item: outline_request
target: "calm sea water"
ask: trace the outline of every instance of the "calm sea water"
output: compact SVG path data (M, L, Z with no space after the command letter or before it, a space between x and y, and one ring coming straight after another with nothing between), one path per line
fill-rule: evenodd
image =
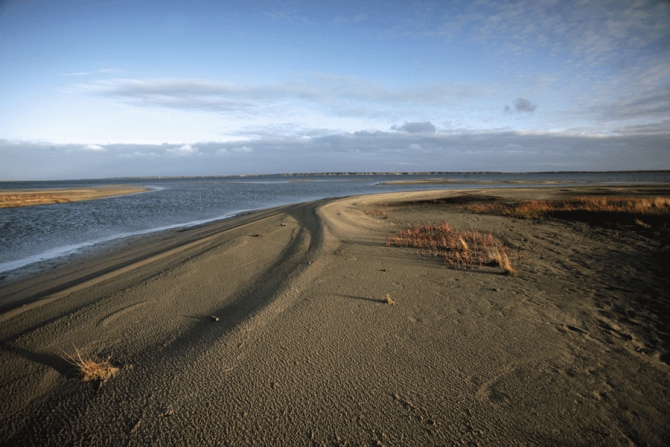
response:
M483 185L379 185L383 181L445 178L460 181L501 181L519 180L535 182L558 181L576 184L657 183L670 183L670 173L553 173L531 174L445 174L440 175L366 176L265 176L221 178L98 180L32 182L0 182L0 189L45 189L87 187L124 184L151 187L149 192L90 201L5 209L0 209L0 273L20 268L30 264L70 254L87 247L133 235L198 224L228 217L246 211L330 197L408 190L427 189L481 188ZM490 187L507 187L516 185L493 185Z

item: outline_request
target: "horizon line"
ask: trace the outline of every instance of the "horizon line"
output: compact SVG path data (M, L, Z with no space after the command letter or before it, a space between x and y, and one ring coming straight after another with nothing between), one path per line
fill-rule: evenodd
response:
M170 176L129 176L94 178L66 179L56 180L52 179L26 180L0 180L0 183L40 182L57 182L80 181L109 180L156 179L187 179L210 178L233 178L256 177L285 176L385 176L430 175L446 175L453 174L457 175L484 174L488 175L492 174L515 175L540 174L587 174L642 173L670 173L670 169L655 169L653 170L605 170L601 171L595 170L569 170L563 171L559 170L549 171L335 171L313 172L280 173L264 174L239 174L217 175L185 176L174 175Z

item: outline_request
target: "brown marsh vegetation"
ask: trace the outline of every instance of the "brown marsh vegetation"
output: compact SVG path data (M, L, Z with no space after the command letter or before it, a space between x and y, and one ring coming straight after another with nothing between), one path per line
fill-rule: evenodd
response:
M387 246L404 246L417 248L418 253L442 258L444 262L455 268L475 269L485 265L501 267L506 274L512 274L516 273L510 261L511 252L509 248L504 245L503 241L492 234L475 230L457 230L445 222L437 225L427 225L405 229L398 233L387 238Z
M97 199L113 196L143 192L149 189L127 185L109 185L98 187L71 189L37 190L8 190L0 191L0 208L4 208L51 204L55 204Z
M0 194L0 208L5 208L32 205L72 202L72 197L67 197L62 194L34 194L24 193L22 194ZM67 196L78 195L75 193L71 193Z
M670 198L662 197L615 197L593 196L583 196L560 200L529 200L511 204L491 203L466 205L466 209L476 213L489 213L520 218L540 219L550 217L586 218L590 217L596 219L604 214L611 218L620 218L617 220L624 220L641 222L643 218L654 218L670 216Z

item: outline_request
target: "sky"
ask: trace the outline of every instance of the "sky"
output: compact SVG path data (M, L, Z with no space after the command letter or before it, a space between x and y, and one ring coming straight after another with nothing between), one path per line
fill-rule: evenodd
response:
M308 1L0 0L0 180L46 180L140 176L185 176L349 171L404 172L445 171L588 171L670 169L670 2L657 0L593 1L540 0L532 1Z

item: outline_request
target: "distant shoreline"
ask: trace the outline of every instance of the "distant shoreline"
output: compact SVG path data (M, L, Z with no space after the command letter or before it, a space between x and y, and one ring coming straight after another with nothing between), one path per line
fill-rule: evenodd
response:
M399 176L422 175L533 175L556 174L633 174L637 173L654 174L670 173L670 169L661 169L659 170L619 170L597 171L529 171L513 172L491 171L398 171L391 172L371 171L346 171L291 173L247 174L214 175L196 176L149 176L127 177L85 178L80 179L32 180L0 181L0 186L4 183L56 182L95 181L120 181L174 179L207 179L211 178L218 179L225 178L270 177L277 176L284 177L337 176Z
M142 177L121 177L109 178L105 180L156 179L203 178L235 178L279 176L286 177L313 176L399 176L422 175L524 175L551 174L587 174L642 173L670 173L670 169L665 170L649 170L597 171L564 171L512 172L486 171L403 171L388 172L374 171L344 171L322 172L290 173L256 174L238 174L215 176L164 176Z

